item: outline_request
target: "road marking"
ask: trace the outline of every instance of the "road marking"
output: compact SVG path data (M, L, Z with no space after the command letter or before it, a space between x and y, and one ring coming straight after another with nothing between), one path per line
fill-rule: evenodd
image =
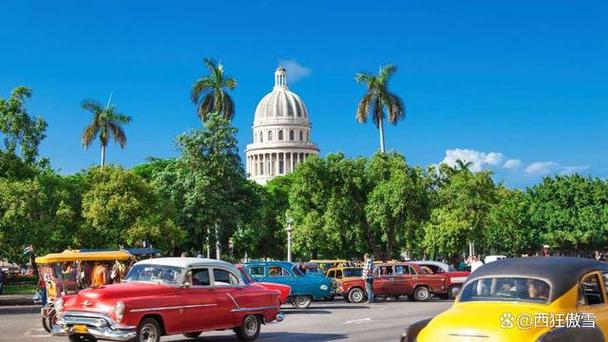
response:
M357 324L368 323L372 321L371 317L366 317L368 318L363 318L359 319L351 320L344 322L344 324Z
M50 334L46 332L47 331L42 328L32 328L27 331L23 334L27 337L34 338L49 338L50 336Z

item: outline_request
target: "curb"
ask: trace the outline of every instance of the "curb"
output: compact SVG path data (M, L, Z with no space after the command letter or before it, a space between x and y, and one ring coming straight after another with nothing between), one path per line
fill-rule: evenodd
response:
M3 306L28 305L34 305L34 303L31 295L0 295L0 307Z

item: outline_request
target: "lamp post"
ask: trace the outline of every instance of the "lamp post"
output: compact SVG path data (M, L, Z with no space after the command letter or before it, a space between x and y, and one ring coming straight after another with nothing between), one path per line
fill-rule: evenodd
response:
M290 262L291 262L291 233L293 230L291 223L292 223L292 219L291 218L287 218L287 229L286 227L287 235L287 261Z

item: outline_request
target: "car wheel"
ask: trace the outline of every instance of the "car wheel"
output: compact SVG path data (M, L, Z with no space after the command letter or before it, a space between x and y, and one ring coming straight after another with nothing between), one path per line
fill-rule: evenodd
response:
M359 288L352 288L348 293L348 301L352 303L362 303L365 299L365 294L363 290Z
M425 286L420 286L415 289L414 294L414 296L413 294L415 300L420 302L427 301L431 298L431 293L429 289Z
M202 332L189 332L191 333L187 333L183 334L185 337L195 339L193 338L197 338Z
M459 293L461 289L461 287L459 286L452 286L448 289L448 293L449 299L455 299Z
M160 342L161 332L160 326L157 320L153 318L144 318L140 323L137 329L137 333L135 341L138 342Z
M235 331L239 340L244 341L251 341L255 340L258 336L260 332L260 328L261 324L259 318L254 315L249 315L244 318L242 326L234 330Z
M309 296L303 295L299 295L294 297L293 302L294 307L298 308L299 309L305 309L309 307L313 299Z

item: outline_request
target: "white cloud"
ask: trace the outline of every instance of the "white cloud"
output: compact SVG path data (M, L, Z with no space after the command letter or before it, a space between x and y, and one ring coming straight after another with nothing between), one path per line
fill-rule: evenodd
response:
M590 166L586 165L581 165L583 166L566 166L560 167L558 173L561 175L569 175L577 173L581 173L590 169Z
M290 60L279 60L279 64L285 67L287 71L287 78L289 83L294 83L310 75L312 71L310 68L306 67L291 58Z
M504 157L501 153L494 152L486 153L469 149L458 149L450 149L446 150L444 158L441 163L444 163L450 166L454 166L457 160L461 160L465 162L470 162L473 164L468 168L474 172L478 172L487 167L496 167L501 165Z
M503 168L511 170L515 170L520 168L522 164L521 160L517 159L509 159L504 163Z
M531 164L526 167L525 172L532 175L545 175L550 173L554 171L559 165L560 164L550 161L546 161L548 162L535 162Z

